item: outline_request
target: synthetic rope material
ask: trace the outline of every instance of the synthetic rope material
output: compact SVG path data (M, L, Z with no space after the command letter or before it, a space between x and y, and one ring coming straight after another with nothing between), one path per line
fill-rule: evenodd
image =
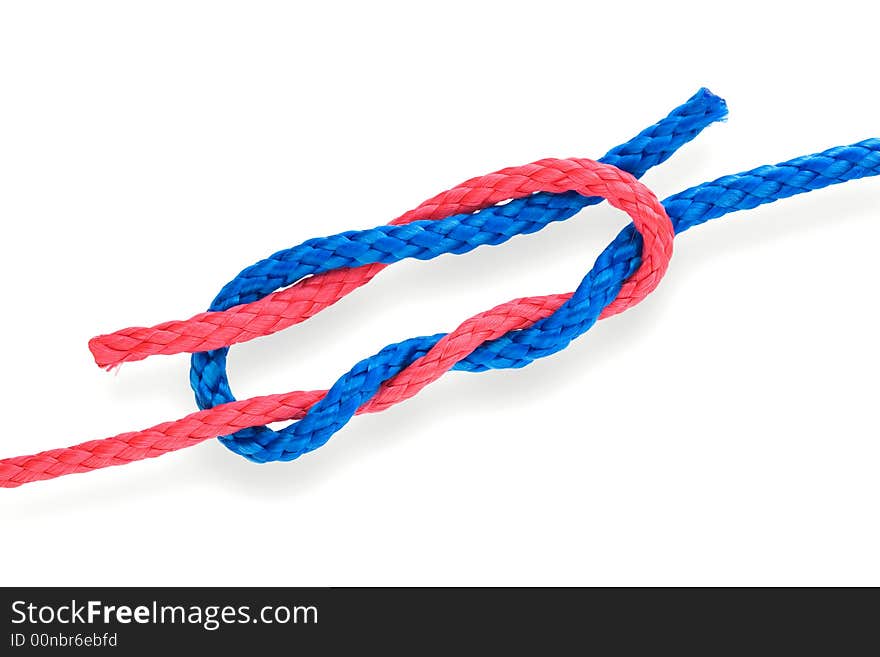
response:
M182 322L170 322L151 328L133 328L93 339L89 345L98 363L106 367L156 354L194 351L191 379L201 411L174 422L68 448L0 461L0 486L13 487L26 482L148 458L217 436L231 449L255 461L288 460L323 444L356 413L380 411L411 396L450 369L480 371L491 368L520 367L563 348L600 318L627 309L653 290L667 268L674 233L731 212L844 181L880 174L880 140L873 139L715 180L667 198L661 207L650 192L620 168L639 176L726 113L724 102L703 89L687 103L625 145L611 151L602 164L583 159L545 160L473 179L435 197L386 226L311 240L251 266L223 288L208 312ZM420 337L393 344L357 364L327 391L298 392L234 401L225 372L226 347L301 322L368 281L386 265L404 258L428 259L444 253L463 253L484 244L499 244L515 235L533 232L605 197L634 219L602 253L574 293L517 299L468 319L451 333ZM276 433L261 424L290 419L297 421Z
M448 358L466 344L478 344L546 317L570 298L570 294L518 299L471 318L450 334L418 338L392 345L358 364L328 391L290 393L222 404L174 422L68 448L0 461L0 485L6 487L156 456L234 430L234 450L255 461L290 460L325 443L356 412L376 411L406 399L443 373L456 361ZM656 287L666 270L672 253L673 227L657 197L631 175L610 165L583 159L578 160L547 160L505 170L492 178L496 182L511 181L506 193L522 196L534 192L533 187L563 191L575 190L586 196L600 196L629 214L644 243L643 263L632 275L628 303L635 304ZM300 420L276 433L267 427L252 425L291 418ZM415 365L414 372L398 380L393 379L409 364ZM501 191L489 192L486 203L498 202Z
M483 245L498 245L516 235L534 233L550 223L568 219L585 207L600 203L601 199L569 193L536 193L500 206L486 207L484 195L489 193L493 181L489 175L471 180L433 198L385 225L369 230L347 232L334 236L309 240L293 248L282 250L247 268L223 288L211 305L210 311L183 321L166 322L153 327L133 327L93 338L88 344L98 365L107 368L159 354L191 353L220 348L273 333L309 318L366 283L388 265L405 258L430 259L445 253L462 254ZM618 167L638 178L697 136L705 127L728 116L726 103L706 89L701 89L683 105L627 142L611 150L598 161Z

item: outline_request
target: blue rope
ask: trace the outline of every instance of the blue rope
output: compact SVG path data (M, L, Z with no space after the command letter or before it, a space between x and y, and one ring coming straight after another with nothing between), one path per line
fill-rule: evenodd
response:
M377 262L389 263L405 258L430 258L445 253L463 253L483 244L498 244L515 235L536 231L553 221L564 219L599 200L570 194L537 194L476 213L398 226L387 226L317 239L276 254L247 269L223 289L210 309L219 310L258 299L309 274ZM880 173L880 140L870 139L860 143L718 179L669 197L663 202L677 233L725 214L841 182ZM641 262L641 238L630 223L600 255L569 301L547 318L527 328L485 343L453 367L458 370L475 371L522 366L558 351L589 329ZM322 445L351 418L357 409L376 394L381 384L423 356L445 333L398 342L361 361L340 378L304 418L277 432L265 427L254 427L220 439L231 449L254 461L289 460ZM724 102L703 90L668 117L602 159L638 175L669 157L674 150L694 137L703 127L725 115ZM193 355L190 379L201 409L233 400L225 370L227 348ZM685 131L671 129L683 116L690 123Z
M222 311L234 306L255 301L280 288L288 286L307 276L343 268L375 263L390 264L408 258L427 260L446 253L463 254L482 245L498 245L516 235L535 233L551 223L569 219L585 207L600 203L604 199L582 196L574 192L555 194L541 192L472 214L458 214L439 220L423 220L401 225L385 225L363 231L347 231L334 236L311 239L295 247L280 251L246 268L221 289L208 310ZM727 103L704 88L660 121L646 129L625 143L610 150L600 161L615 166L640 178L650 169L666 160L682 146L693 139L710 124L725 119L727 115Z
M221 290L208 309L219 311L244 303L255 301L310 274L316 274L342 267L378 262L390 263L405 257L431 258L444 252L463 253L482 244L499 244L514 235L534 232L552 222L568 219L585 207L601 202L601 198L587 198L575 193L553 194L539 193L473 214L461 214L437 221L423 221L401 226L385 226L366 231L352 231L328 238L313 239L290 249L283 250L245 269ZM704 87L667 116L623 144L609 151L601 160L640 177L649 169L665 161L679 148L693 139L707 126L728 116L726 103ZM190 380L199 408L204 409L235 400L226 373L227 348L192 354ZM230 449L255 461L265 461L295 458L284 442L292 427L277 432L264 426L244 430L219 439ZM409 245L421 245L421 250Z

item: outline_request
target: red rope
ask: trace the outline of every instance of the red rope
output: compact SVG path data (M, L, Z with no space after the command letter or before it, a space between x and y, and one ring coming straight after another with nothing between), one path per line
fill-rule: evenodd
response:
M606 308L604 318L639 302L656 287L667 268L672 251L673 227L664 209L652 192L630 175L614 167L584 159L565 160L546 160L473 179L436 197L397 219L396 223L467 212L538 191L561 192L572 190L587 196L600 196L629 214L643 238L642 262L638 270L627 280L616 300ZM14 487L29 482L150 458L221 435L229 435L241 429L277 421L300 419L327 391L302 391L253 398L224 404L143 430L32 455L0 460L0 487ZM377 395L359 409L358 413L378 411L411 397L484 342L529 325L550 315L571 297L570 293L517 299L472 317L439 341L430 351L383 385ZM366 282L384 267L378 264L316 276L273 296L269 305L246 304L251 313L281 303L284 312L268 321L257 315L246 321L244 311L202 314L219 320L216 331L200 337L199 350L219 347L280 329L277 323L282 316L288 325L304 320ZM152 353L175 353L164 349L186 350L182 342L140 342L136 348L121 350L107 347L116 360L104 361L105 365L143 358ZM188 331L204 325L195 319L175 324ZM194 335L177 333L178 338Z
M124 362L138 361L153 355L200 352L220 348L277 332L308 319L368 282L388 265L376 263L355 268L340 269L310 277L254 302L233 307L225 311L200 313L187 320L168 321L151 327L132 327L92 338L89 347L97 364L105 368L112 368ZM390 222L397 225L419 220L437 220L451 215L476 211L508 199L520 197L539 191L552 192L568 191L567 170L593 160L581 159L560 160L549 158L524 166L512 167L472 179L439 194ZM604 310L602 318L621 312L645 296L634 289L636 284L632 279L626 283L618 299Z

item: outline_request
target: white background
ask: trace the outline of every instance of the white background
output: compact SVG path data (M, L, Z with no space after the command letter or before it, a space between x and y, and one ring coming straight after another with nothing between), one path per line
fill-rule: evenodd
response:
M585 3L581 2L301 3L169 2L7 2L0 9L0 213L2 220L2 457L23 454L146 427L194 411L186 356L159 357L106 374L92 363L86 341L97 333L189 316L204 309L220 287L247 264L310 237L382 224L442 189L477 174L547 156L598 156L664 115L704 84L729 100L732 115L644 179L661 197L718 176L880 134L875 21L869 3ZM563 352L518 371L448 375L412 400L379 415L356 418L323 448L292 463L254 466L212 441L160 459L0 492L1 584L252 584L256 585L487 584L880 584L878 382L877 244L880 240L880 181L869 178L727 217L679 237L668 277L644 304L599 325ZM238 397L327 386L359 359L403 338L453 329L463 318L516 296L571 290L627 219L604 205L532 236L462 256L400 263L320 316L277 335L233 348L229 375Z

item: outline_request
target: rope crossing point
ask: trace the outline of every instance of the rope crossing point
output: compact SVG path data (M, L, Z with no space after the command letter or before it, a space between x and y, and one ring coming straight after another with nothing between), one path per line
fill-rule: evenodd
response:
M152 457L218 436L226 446L254 461L290 460L327 442L354 414L379 411L408 398L450 369L473 371L522 366L562 349L598 320L631 307L656 288L668 265L674 234L724 214L845 181L880 174L880 140L874 139L719 179L667 198L662 204L636 178L663 161L712 122L725 118L726 104L704 89L670 114L597 162L584 159L548 159L474 178L436 196L385 226L316 239L280 252L248 268L223 288L207 312L184 321L127 329L92 339L89 346L99 366L108 367L158 354L193 352L191 380L201 410L174 422L79 445L0 461L0 486L7 487ZM464 253L482 245L502 243L514 235L536 232L551 222L567 219L584 207L599 202L601 196L630 215L632 221L603 252L575 292L514 300L468 319L451 333L420 337L393 344L357 364L327 391L296 392L235 401L224 369L228 346L287 328L310 317L367 282L389 264L405 258L429 259L444 253ZM263 424L283 420L296 422L276 432Z

